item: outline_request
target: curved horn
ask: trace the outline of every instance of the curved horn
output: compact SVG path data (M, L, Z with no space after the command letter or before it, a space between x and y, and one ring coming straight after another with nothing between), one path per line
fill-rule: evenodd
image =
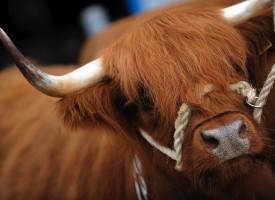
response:
M74 71L65 75L61 76L54 76L43 72L37 68L26 58L25 58L15 46L5 32L0 28L0 39L12 58L15 63L19 69L28 81L36 88L42 92L50 96L57 97L63 97L67 95L71 94L83 88L98 82L102 80L106 73L104 69L101 65L101 59L98 59L89 63Z
M232 6L226 8L221 11L223 11L223 15L231 24L236 25L241 23L247 20L260 11L269 6L270 6L273 1L274 0L247 0L245 1Z

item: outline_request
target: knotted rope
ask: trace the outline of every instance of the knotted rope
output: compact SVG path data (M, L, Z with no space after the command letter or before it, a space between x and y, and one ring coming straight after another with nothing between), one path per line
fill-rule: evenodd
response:
M230 87L232 90L242 95L247 98L247 103L254 108L253 116L255 120L259 123L260 123L263 109L264 105L266 104L267 98L274 84L275 78L275 63L272 68L270 73L268 75L267 79L264 84L259 94L259 96L257 96L256 89L254 89L251 85L244 81L242 81L236 84L232 84Z

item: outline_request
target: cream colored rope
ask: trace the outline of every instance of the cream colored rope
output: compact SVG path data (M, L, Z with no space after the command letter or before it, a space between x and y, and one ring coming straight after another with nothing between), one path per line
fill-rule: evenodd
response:
M242 96L247 98L247 103L250 103L252 106L255 102L255 100L257 96L256 91L257 90L253 88L250 84L245 81L241 81L235 84L231 84L230 87L231 90L238 93L242 95Z
M255 103L256 107L253 114L254 118L260 123L263 109L262 107L266 104L267 98L273 86L275 79L275 63L272 67L271 71L268 76L259 95L259 97L256 101ZM273 6L273 24L274 34L275 32L275 3ZM256 108L259 107L261 108Z
M184 135L184 131L187 125L191 112L190 106L184 103L180 108L175 124L174 141L174 148L173 150L169 148L165 147L157 142L147 133L143 130L139 129L142 135L152 146L160 151L172 159L176 161L175 169L180 170L182 169L183 158L182 155L182 148Z
M178 111L178 116L175 122L175 129L176 129L174 133L174 147L176 159L176 164L175 168L178 170L181 170L182 168L183 159L182 154L182 150L184 135L184 131L190 118L191 110L190 106L184 103L180 108L179 113Z
M145 139L146 139L148 143L156 149L163 153L172 159L176 161L176 158L175 151L167 147L163 146L156 141L155 140L153 137L143 130L141 129L139 129L139 130L141 134L144 138Z
M263 106L266 104L267 98L274 84L275 78L275 64L274 64L271 70L271 71L268 76L266 82L265 82L263 87L260 93L258 98L255 103L256 108L254 110L253 115L256 120L260 123L263 109ZM257 108L258 107L260 108Z

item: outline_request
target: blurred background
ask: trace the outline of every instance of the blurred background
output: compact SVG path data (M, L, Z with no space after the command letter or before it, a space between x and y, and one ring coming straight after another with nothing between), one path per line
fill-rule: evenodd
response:
M153 8L184 0L93 0L81 0L77 1L51 0L1 0L0 15L0 26L10 37L16 45L25 56L33 58L45 65L54 64L68 64L77 62L79 51L85 39L95 34L103 28L107 26L114 21L127 16L137 14ZM2 45L0 45L0 69L4 68L12 64L12 62Z

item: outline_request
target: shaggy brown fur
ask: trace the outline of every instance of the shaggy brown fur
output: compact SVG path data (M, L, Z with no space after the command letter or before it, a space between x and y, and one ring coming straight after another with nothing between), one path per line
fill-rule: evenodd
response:
M225 7L241 2L241 0L206 0L208 1L202 0L192 0L183 3L179 3L153 10L129 17L119 20L113 23L108 27L93 37L92 37L84 44L80 54L80 59L79 57L80 64L85 64L94 59L98 57L106 47L107 47L117 39L124 36L126 34L132 29L165 10L174 9L172 8L190 9L192 10L195 6L197 9L207 7Z
M137 199L133 179L133 158L138 157L142 164L142 173L148 188L148 199L271 199L275 197L275 181L272 169L274 160L271 134L274 129L274 101L268 101L268 112L263 113L267 118L260 126L252 119L251 110L240 95L229 90L229 84L248 79L260 88L272 61L273 48L264 51L266 42L261 38L266 38L273 43L273 31L270 10L235 28L226 23L221 17L218 9L185 9L178 7L158 14L131 30L121 38L105 49L102 55L103 61L108 73L108 79L60 100L57 105L58 119L53 108L57 100L38 94L12 69L4 71L0 76L0 124L1 139L0 144L0 199ZM209 126L217 126L225 121L232 121L236 116L240 116L248 122L254 135L253 151L255 155L242 157L228 161L220 165L216 159L200 149L198 139L199 126L208 122ZM183 170L179 172L174 169L174 161L152 148L139 134L138 126L147 131L160 143L168 147L172 146L174 124L179 106L184 102L192 106L192 116L186 129L183 153L184 161ZM206 84L212 84L214 90L203 97L200 93ZM52 73L62 73L66 69L54 67Z
M271 145L266 132L251 119L251 109L246 106L244 99L237 94L229 90L229 85L250 78L250 82L256 82L267 74L261 70L261 76L252 76L253 72L252 68L265 66L266 55L270 53L271 49L260 54L265 47L265 43L261 40L263 36L272 42L273 32L271 18L271 10L235 28L229 25L219 17L218 10L184 10L177 8L157 15L136 28L117 41L103 53L104 66L107 68L110 80L106 84L105 88L90 87L87 91L62 100L60 108L69 126L75 126L78 122L83 127L89 127L92 115L101 122L109 123L111 118L120 118L115 124L110 124L111 127L124 128L130 123L133 127L141 127L149 132L160 143L166 146L171 146L172 140L173 126L179 106L183 102L190 104L193 110L191 119L187 128L183 155L185 160L182 177L173 169L174 163L157 151L153 153L152 158L154 165L159 166L163 174L179 180L178 187L184 190L180 180L185 177L187 182L190 181L198 195L203 194L209 198L218 199L235 198L254 199L257 195L263 198L274 198L274 178L270 166L271 159L270 154ZM264 147L257 147L261 158L255 162L249 159L238 160L220 166L204 152L196 150L193 141L197 132L193 132L197 125L204 121L227 111L244 113L254 125L259 138L265 142ZM87 121L70 114L66 115L67 105L76 105L77 110L71 108L70 111L79 112ZM214 90L201 99L201 91L206 84L214 84ZM98 91L106 90L108 102L102 102L101 98L95 98ZM268 189L263 192L264 188L257 185L259 176ZM144 175L149 167L144 164ZM271 113L268 120L274 120ZM81 101L76 102L75 98L81 98ZM271 122L267 127L275 126ZM110 99L115 99L112 106ZM262 158L270 160L262 162ZM268 111L274 112L274 107ZM263 21L261 25L256 23ZM249 42L256 40L256 43ZM149 143L146 148L150 148Z
M75 132L65 129L58 120L55 109L57 99L45 96L34 90L22 77L16 68L12 68L1 73L0 78L2 81L0 87L0 131L1 135L0 146L1 157L0 160L0 174L1 178L0 183L1 190L0 195L0 199L109 199L109 197L116 199L132 199L135 193L132 179L126 178L132 173L132 159L134 155L132 148L126 141L121 139L118 134L114 134L114 131L105 127L98 127L93 130L79 130ZM52 73L64 73L72 68L61 68L54 67L53 70L47 70ZM102 180L102 174L107 175ZM90 134L90 132L95 132L98 134ZM115 169L110 171L110 166ZM118 175L121 178L113 178ZM98 191L109 191L101 193Z

